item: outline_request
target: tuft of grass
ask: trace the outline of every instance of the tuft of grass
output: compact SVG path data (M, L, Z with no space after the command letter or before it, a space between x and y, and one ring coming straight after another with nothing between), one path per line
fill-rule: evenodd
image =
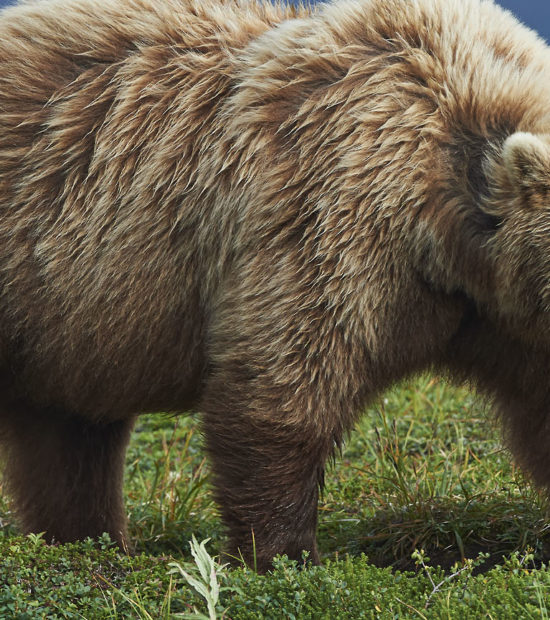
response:
M187 418L177 418L162 416L145 416L138 424L129 449L126 477L126 503L129 514L130 535L136 542L138 550L155 554L164 553L176 553L187 546L187 541L195 534L202 538L208 534L218 540L223 536L213 501L208 488L209 471L201 446L201 439L195 422Z
M485 406L464 388L456 388L435 377L423 377L388 393L376 408L369 409L345 448L342 459L327 476L327 485L320 517L320 545L326 557L343 551L355 554L365 551L376 565L412 568L411 555L415 548L423 548L439 563L448 567L480 552L488 552L494 561L499 561L501 555L533 548L538 562L548 557L548 501L533 489L513 465L509 455L502 447L499 434Z

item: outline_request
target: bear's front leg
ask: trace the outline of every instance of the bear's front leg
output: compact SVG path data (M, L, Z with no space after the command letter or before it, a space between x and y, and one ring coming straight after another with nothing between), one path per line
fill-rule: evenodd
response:
M550 495L550 385L545 376L550 364L550 353L546 347L534 342L523 342L518 338L511 337L503 327L486 318L472 315L450 343L447 354L446 365L457 378L469 380L494 401L497 413L503 425L505 439L519 465L530 478Z
M282 328L279 333L288 340L277 340L259 320L240 326L224 321L232 333L218 333L217 348L211 356L211 368L201 403L204 433L214 475L214 490L230 539L229 553L263 572L270 569L274 555L286 554L292 559L301 561L303 551L307 551L312 562L319 563L316 542L317 503L326 461L340 444L344 433L349 430L363 402L362 365L353 352L353 346L340 330L318 334ZM247 337L245 330L259 327L263 331L257 338Z
M270 568L274 555L287 554L289 558L300 561L304 550L309 552L309 558L315 565L319 563L316 542L317 508L319 488L322 484L325 461L334 447L334 440L329 436L320 434L314 429L258 417L249 410L238 414L228 411L221 415L215 415L211 412L205 417L205 430L207 445L213 467L215 492L230 539L229 554L235 559L243 558L250 566L263 573Z
M374 385L369 355L354 307L341 307L335 295L329 304L324 284L316 273L305 272L316 264L296 247L294 236L285 242L263 244L261 252L252 244L253 251L240 257L218 290L209 315L206 358L208 362L206 379L198 409L203 415L203 429L213 471L214 490L230 539L229 553L261 571L268 571L276 554L286 554L293 560L301 561L303 551L307 551L312 562L319 563L316 545L317 504L326 462L339 446L345 433L351 429Z

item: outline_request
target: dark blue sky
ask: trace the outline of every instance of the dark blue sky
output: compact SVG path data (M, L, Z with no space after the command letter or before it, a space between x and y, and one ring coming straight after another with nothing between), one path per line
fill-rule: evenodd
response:
M501 5L511 10L525 23L536 30L550 42L550 0L498 0ZM14 0L0 0L0 7L14 2Z
M550 0L498 0L498 3L510 10L523 22L539 32L549 43L550 41Z

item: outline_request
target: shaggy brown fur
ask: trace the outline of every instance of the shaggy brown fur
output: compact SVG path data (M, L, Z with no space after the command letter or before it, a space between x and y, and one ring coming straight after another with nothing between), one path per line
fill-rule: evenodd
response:
M316 506L324 465L369 399L402 376L432 367L473 381L496 401L517 458L538 484L550 488L550 384L545 377L550 361L550 136L550 51L537 37L487 0L346 0L309 12L243 0L39 0L2 11L0 21L0 426L9 483L24 531L46 531L50 539L66 541L106 531L123 545L126 533L121 491L124 451L135 415L147 411L200 411L215 478L215 490L230 537L230 551L251 560L253 531L261 571L277 552L297 559L305 548L316 562Z

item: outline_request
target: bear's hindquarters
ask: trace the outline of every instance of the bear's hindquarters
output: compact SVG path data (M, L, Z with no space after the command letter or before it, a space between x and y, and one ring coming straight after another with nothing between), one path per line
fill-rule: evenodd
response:
M124 458L134 419L123 420L107 424L94 424L77 418L49 412L43 412L41 420L34 411L32 417L21 416L10 421L9 425L2 419L1 438L7 459L5 474L9 491L14 501L17 514L24 532L44 532L48 541L67 542L100 535L105 532L122 547L126 548L126 519L122 493Z

